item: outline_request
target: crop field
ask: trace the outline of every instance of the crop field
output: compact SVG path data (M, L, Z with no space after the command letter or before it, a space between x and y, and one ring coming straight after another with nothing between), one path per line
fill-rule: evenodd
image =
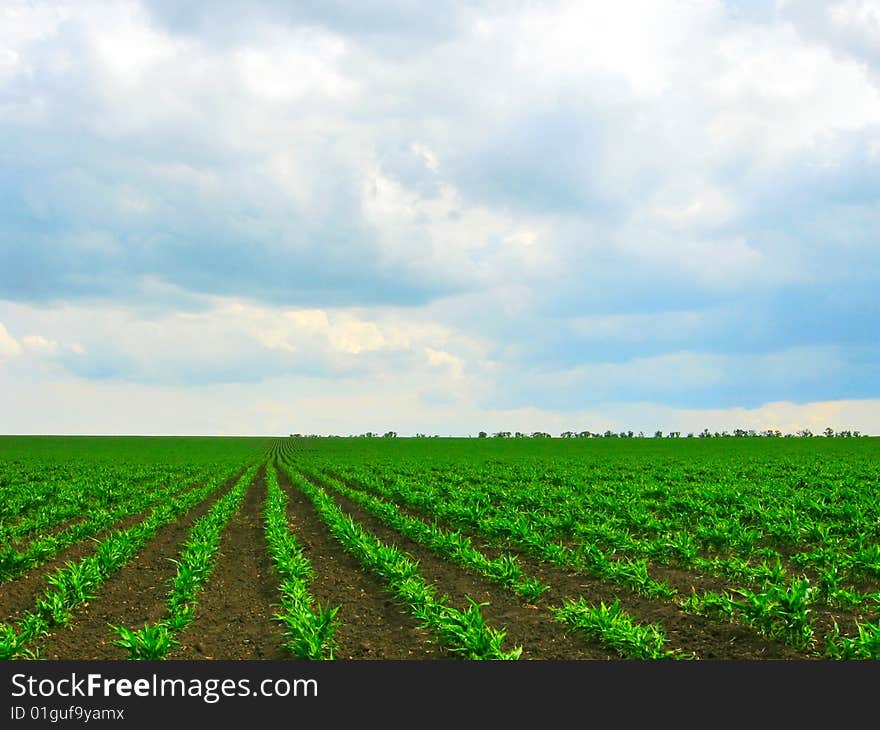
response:
M845 660L880 658L880 439L874 438L479 438L353 438L35 437L0 437L0 659L351 659L648 660L790 659Z

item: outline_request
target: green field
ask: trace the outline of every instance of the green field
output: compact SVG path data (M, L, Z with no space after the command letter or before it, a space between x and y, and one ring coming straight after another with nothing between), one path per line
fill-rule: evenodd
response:
M0 656L7 658L221 658L710 659L749 658L880 659L880 438L360 438L30 437L0 436L0 582L8 591L0 606ZM139 584L145 599L134 609L119 602L119 590Z

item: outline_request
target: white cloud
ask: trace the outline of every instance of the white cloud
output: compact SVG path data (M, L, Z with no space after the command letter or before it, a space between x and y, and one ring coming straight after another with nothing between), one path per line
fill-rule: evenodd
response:
M727 192L721 189L710 180L702 180L672 179L670 187L658 190L647 205L648 211L662 223L680 229L720 226L732 219L737 212L738 205Z
M84 26L87 32L89 46L105 73L116 82L129 85L142 84L150 73L174 63L182 50L182 44L155 30L150 26L149 17L140 5L132 0L123 0L109 5L88 4L88 22Z
M40 335L27 335L22 338L22 344L26 350L42 354L55 354L59 348L58 342L46 338Z
M713 432L732 431L737 428L764 431L770 429L792 434L807 428L818 436L827 426L835 430L857 430L866 435L880 435L880 419L878 415L879 399L864 399L797 403L783 401L767 403L754 408L702 409L671 409L646 404L636 417L647 423L652 417L660 429L697 433L706 427Z
M415 141L411 146L413 153L423 160L428 169L433 172L438 172L439 168L439 162L434 152L426 146Z
M686 69L686 59L694 49L702 52L707 34L714 34L722 6L720 2L653 2L649 0L628 0L610 6L571 1L531 8L513 18L512 27L505 27L504 31L511 34L516 70L536 78L542 75L574 82L585 74L602 74L628 85L628 90L645 97L657 97L668 91L676 76Z
M589 383L612 399L634 388L645 401L699 388L711 404L733 380L751 404L767 382L813 378L809 399L835 397L851 374L869 396L874 359L863 292L876 290L877 252L870 239L876 198L880 91L876 59L877 4L864 1L785 3L750 15L718 0L632 0L599 6L573 0L536 4L461 3L431 15L455 17L436 32L412 27L412 14L395 4L361 32L344 11L242 12L242 28L217 29L237 13L233 2L206 19L151 12L136 2L10 2L0 9L0 131L9 142L0 179L5 196L0 253L15 275L0 278L3 320L22 338L0 329L0 356L19 377L66 380L72 373L122 394L118 381L150 383L156 388L246 381L257 390L265 418L279 418L300 396L277 402L261 383L310 377L324 384L308 407L338 403L334 384L365 407L388 402L401 423L431 418L460 429L468 418L513 417L563 425L552 404L569 404ZM834 325L786 329L812 301L839 308ZM483 396L496 385L520 399L498 413ZM732 311L755 313L753 321L726 316Z
M385 337L375 323L360 321L354 318L345 318L330 331L330 343L333 348L342 352L353 354L358 354L383 349L386 345Z
M0 363L4 360L10 359L20 354L22 350L22 348L18 341L9 333L4 324L0 321Z
M357 372L368 378L370 373L384 376L392 368L420 374L441 386L446 376L434 367L442 362L459 376L467 358L478 358L482 352L476 342L417 313L373 311L275 308L231 298L214 297L202 299L200 310L146 314L123 306L67 305L61 308L44 309L25 305L8 305L7 310L19 321L48 334L26 336L20 345L2 330L10 355L28 351L55 365L56 374L70 373L84 377L172 385L182 380L197 385L221 382L258 382L289 374L308 374L328 378L343 377L346 372ZM425 360L427 350L436 355Z
M836 58L828 48L805 43L792 28L783 27L768 29L753 29L721 38L718 52L721 60L717 75L704 86L707 99L715 110L709 129L711 141L722 147L763 152L772 161L796 151L807 149L822 136L841 131L856 130L880 122L880 92L873 84L865 66L853 60Z
M354 80L345 76L337 67L344 58L347 46L342 38L311 29L290 32L279 30L269 42L263 42L257 47L245 47L234 51L233 60L237 73L244 83L246 88L259 99L274 104L287 104L306 101L308 97L318 96L333 101L353 101L358 93L358 85Z
M675 409L654 403L612 404L565 413L534 407L503 409L482 408L472 400L429 402L419 397L419 389L409 378L397 384L384 380L331 382L313 379L284 378L261 384L210 386L198 389L124 383L58 379L35 384L19 380L14 387L0 379L0 432L5 433L224 435L284 435L294 432L342 435L395 430L402 436L423 433L457 436L476 435L477 431L546 431L555 436L566 430L618 431L632 430L652 435L655 430L689 432L773 428L790 434L807 427L817 434L829 426L836 430L855 429L866 435L880 435L880 399L850 400L805 403L773 402L755 408L701 409Z
M447 352L426 347L424 350L427 356L428 363L433 367L442 368L446 369L451 373L452 377L457 379L462 377L464 366L462 359Z

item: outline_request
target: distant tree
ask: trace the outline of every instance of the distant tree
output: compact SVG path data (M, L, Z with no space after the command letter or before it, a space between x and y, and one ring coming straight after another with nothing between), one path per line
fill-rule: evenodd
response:
M384 439L385 438L396 438L397 436L397 432L393 431L388 431L383 434Z
M566 438L566 439L575 437L575 433L572 431L565 431L560 434L561 439L562 438Z
M514 435L515 438L524 438L528 436L524 433L519 431L516 431Z
M495 439L496 438L510 438L511 436L511 432L507 431L499 431L494 434Z
M708 438L712 437L712 435L708 428L704 428L703 431L700 432L698 436L701 438Z
M826 428L823 433L824 433L825 437L829 437L829 438L834 436L834 430L830 427L826 427Z
M486 431L480 431L478 435L479 438L487 438L488 435Z
M583 430L585 431L582 431L577 434L578 438L589 438L593 437L593 433L588 430Z
M654 434L654 438L663 438L663 431L660 430L656 430Z

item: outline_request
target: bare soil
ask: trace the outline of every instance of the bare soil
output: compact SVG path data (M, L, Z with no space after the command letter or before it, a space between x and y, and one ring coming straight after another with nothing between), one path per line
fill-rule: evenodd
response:
M522 647L522 660L606 660L621 658L614 650L554 620L553 610L566 600L582 597L592 604L618 602L637 622L659 624L668 639L668 646L684 655L706 660L819 659L823 646L806 652L765 637L751 627L697 616L683 611L674 601L650 598L579 572L567 571L479 534L469 534L474 545L493 558L505 551L516 556L525 573L551 587L538 601L531 605L502 586L402 536L317 478L312 482L327 489L338 505L378 538L407 552L419 565L420 572L451 605L464 610L472 600L478 603L489 626L505 631L505 648ZM248 490L241 507L224 529L214 570L199 596L195 620L177 636L179 644L168 657L173 660L260 660L297 659L285 645L284 625L274 617L279 605L278 578L266 545L263 515L266 495L265 467ZM289 498L288 523L316 572L310 588L317 603L339 607L334 658L346 660L453 660L457 658L414 618L407 607L335 540L309 500L278 468L278 482ZM136 557L102 585L97 596L77 611L72 621L36 644L40 657L48 659L125 659L127 653L115 645L114 624L136 628L164 617L167 592L176 570L174 562L191 528L234 483L234 478L172 525L164 526ZM0 616L13 617L32 607L50 570L93 549L95 543L88 541L72 547L45 565L1 587ZM651 566L651 576L668 581L680 594L723 588L721 579L667 566ZM817 622L832 620L830 616L817 616ZM405 508L411 516L425 517Z
M662 627L672 648L701 659L778 659L807 658L806 654L780 642L763 637L747 626L715 621L683 612L673 602L648 598L581 573L566 571L518 551L507 549L508 553L514 554L527 576L536 578L551 587L534 606L529 606L503 587L486 579L473 578L470 584L454 574L455 565L435 556L425 548L396 534L349 499L331 490L338 504L377 535L405 549L418 559L424 574L433 576L441 586L457 586L456 591L477 590L468 596L491 603L482 609L488 621L493 616L507 628L509 636L524 647L522 658L549 659L620 658L599 643L570 636L570 629L553 619L552 610L567 600L583 597L590 604L611 604L615 599L639 623L657 623ZM481 536L469 535L474 545L496 558L503 550L497 546L485 545ZM519 604L520 611L511 610L511 604Z
M180 643L167 657L172 660L213 659L229 660L250 659L285 659L283 627L271 618L276 610L278 581L274 575L263 526L262 511L266 495L265 472L262 468L248 490L242 506L226 526L219 547L216 566L208 582L199 595L195 620L176 637Z
M71 622L55 630L47 637L35 644L41 658L54 660L59 659L120 660L128 657L126 651L114 645L117 636L111 627L121 625L134 629L142 627L145 623L158 621L165 616L165 602L171 581L176 573L175 559L193 524L209 510L213 504L225 494L239 478L239 473L176 521L159 529L153 539L126 565L106 580L100 587L96 597L79 608Z

